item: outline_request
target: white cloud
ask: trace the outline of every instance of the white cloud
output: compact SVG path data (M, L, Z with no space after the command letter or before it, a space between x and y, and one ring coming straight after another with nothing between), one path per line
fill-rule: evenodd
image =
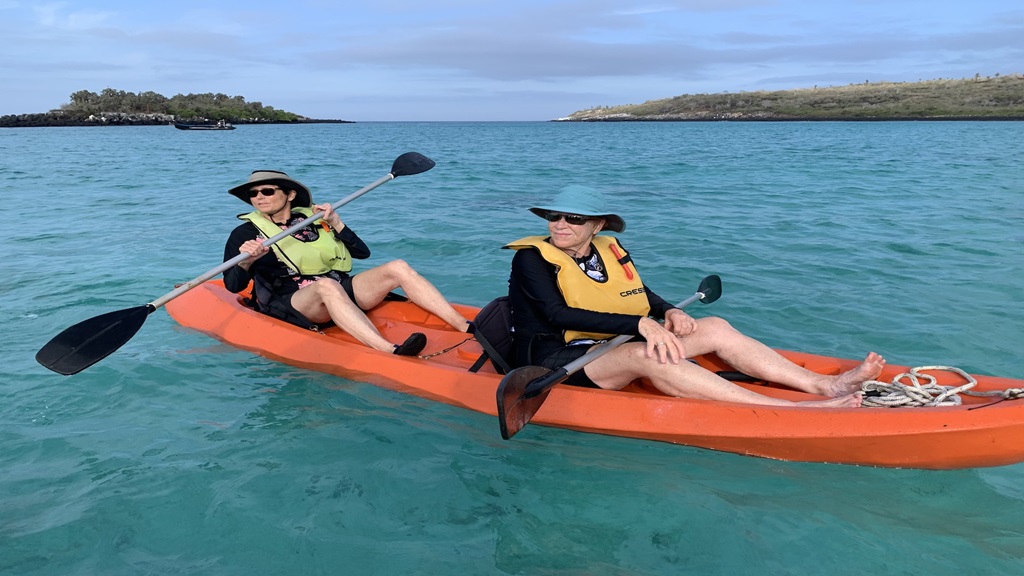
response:
M133 91L229 93L314 117L385 120L398 109L436 119L459 119L489 107L520 119L549 119L597 104L625 104L689 93L793 88L879 78L895 80L1018 72L1024 55L1024 13L992 0L937 4L922 1L829 3L810 0L567 0L441 0L431 3L403 0L338 4L327 0L282 3L272 0L226 0L213 5L199 0L181 0L157 16L151 5L123 0L104 0L102 11L67 2L29 3L0 0L5 12L0 24L0 85L21 87L4 93L0 114L40 111L60 105L73 90L113 88ZM395 106L394 98L407 99L409 106Z

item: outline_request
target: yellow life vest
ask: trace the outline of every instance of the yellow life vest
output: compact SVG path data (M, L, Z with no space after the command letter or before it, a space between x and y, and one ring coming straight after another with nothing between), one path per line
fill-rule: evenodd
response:
M570 307L593 311L647 316L651 311L643 283L625 250L614 237L597 235L591 240L605 266L606 282L600 282L589 277L569 255L547 242L544 236L532 236L521 239L504 246L511 249L536 248L544 259L555 267L558 288ZM603 340L615 336L614 334L590 333L567 329L564 333L565 342L581 339Z
M333 232L320 229L316 240L311 242L303 242L289 235L271 246L279 260L286 266L293 275L313 276L325 274L331 270L346 272L352 271L352 260L350 252L345 245L334 238ZM257 210L237 217L254 224L267 239L282 232L281 227ZM295 207L290 210L307 218L313 214L311 209L300 207ZM319 222L311 226L320 226Z

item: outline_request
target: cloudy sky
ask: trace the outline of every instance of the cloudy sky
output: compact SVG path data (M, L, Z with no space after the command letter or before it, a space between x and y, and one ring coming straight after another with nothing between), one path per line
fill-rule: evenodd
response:
M1024 72L1024 3L1020 0L521 0L228 1L63 0L54 1L0 0L0 115L48 111L68 102L71 92L109 88L133 92L153 91L169 97L179 93L224 93L310 117L361 121L548 120L590 107L636 103L684 94L784 89L878 81L904 81Z

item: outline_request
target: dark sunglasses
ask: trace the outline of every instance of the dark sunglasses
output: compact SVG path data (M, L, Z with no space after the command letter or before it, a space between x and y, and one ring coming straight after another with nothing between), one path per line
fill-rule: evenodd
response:
M261 194L268 197L275 195L280 189L275 187L274 188L270 188L250 189L248 192L249 199L254 198L258 195Z
M544 216L545 219L550 222L558 222L559 220L564 218L566 222L571 225L582 225L593 219L593 218L586 216L574 214L566 214L554 212L546 212Z

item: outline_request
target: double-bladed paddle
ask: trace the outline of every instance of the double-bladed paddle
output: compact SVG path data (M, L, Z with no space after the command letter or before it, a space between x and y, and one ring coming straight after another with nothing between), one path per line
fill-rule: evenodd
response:
M620 335L599 345L581 357L553 371L539 366L525 366L512 370L502 379L497 390L497 407L502 439L509 439L522 429L538 411L553 387L588 364L622 344L632 339L633 335ZM720 276L710 275L702 280L695 294L675 306L681 309L697 300L705 304L711 303L720 298L722 289Z
M35 358L44 367L60 374L69 375L75 374L101 360L121 347L136 334L150 314L168 302L250 257L248 253L240 254L145 305L107 313L85 320L66 329L53 338L37 352ZM332 205L335 210L379 186L399 176L413 175L428 171L436 165L434 161L416 152L407 152L396 158L389 174L353 193ZM270 246L299 230L317 221L323 216L323 212L318 212L262 242L262 246Z

